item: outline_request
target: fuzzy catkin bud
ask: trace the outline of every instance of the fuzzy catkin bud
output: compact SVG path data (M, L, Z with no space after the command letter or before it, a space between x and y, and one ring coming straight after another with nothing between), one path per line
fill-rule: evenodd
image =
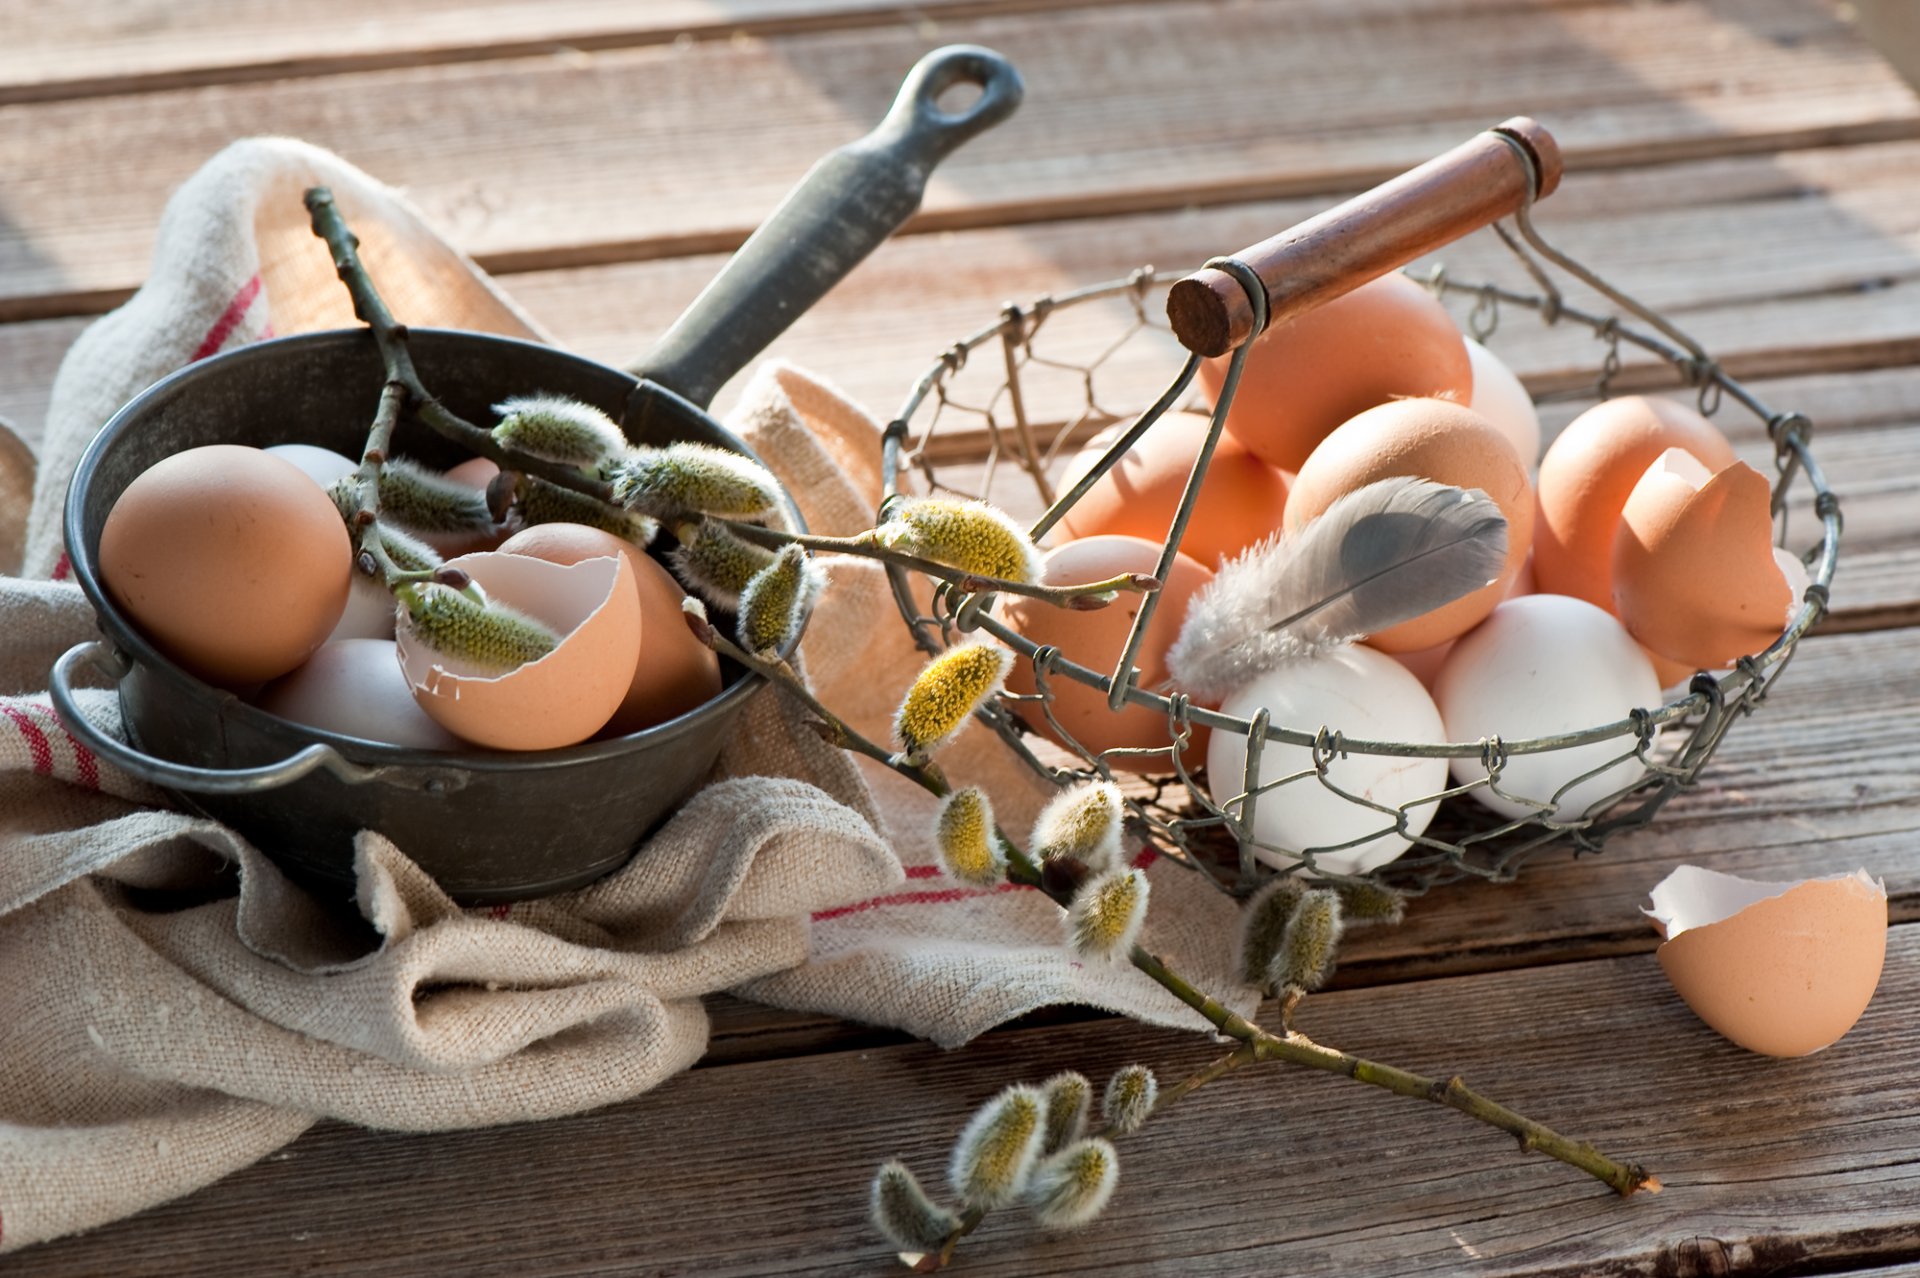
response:
M1093 1220L1105 1207L1117 1183L1118 1165L1117 1150L1105 1139L1089 1138L1075 1143L1042 1162L1033 1175L1028 1194L1037 1222L1047 1229L1072 1229Z
M943 800L935 819L936 842L945 871L958 881L983 886L998 884L1005 876L1005 854L995 834L993 812L987 796L978 788L965 788L952 793Z
M876 1228L892 1242L903 1249L925 1253L938 1250L960 1223L959 1218L950 1210L933 1202L907 1167L895 1160L881 1165L872 1183L870 1213Z
M911 685L894 719L895 738L909 760L924 760L958 733L975 711L1000 689L1013 660L1012 652L984 642L960 644L930 661Z
M580 524L607 532L641 548L647 546L657 534L659 526L655 520L632 511L609 506L586 495L531 475L523 475L520 480L511 506L518 523L525 526L555 523Z
M632 510L661 519L697 513L730 518L752 519L779 514L779 487L772 474L759 464L739 454L706 445L684 442L661 448L634 449L607 470L616 502Z
M774 552L747 541L719 524L709 523L683 524L676 532L681 542L668 556L671 565L681 579L716 606L729 609L738 609L741 595L752 578L773 562Z
M1065 859L1077 860L1097 874L1119 865L1124 814L1123 800L1117 785L1105 781L1089 783L1061 793L1051 800L1037 817L1029 841L1035 857L1044 862Z
M480 604L457 590L434 583L408 583L394 591L406 610L407 626L420 642L442 655L462 661L479 670L504 672L544 657L557 648L560 638L545 625L501 604Z
M1332 973L1337 949L1344 930L1340 897L1332 889L1312 889L1302 896L1285 928L1281 946L1274 956L1268 971L1267 988L1290 991L1311 992L1320 988Z
M442 566L445 560L439 553L426 543L397 528L381 525L378 530L382 545L397 568L410 572L430 572Z
M1143 870L1133 869L1089 880L1076 893L1067 914L1068 944L1075 954L1087 958L1113 958L1130 952L1146 916L1150 886Z
M1287 924L1300 900L1308 890L1306 883L1297 877L1283 876L1274 879L1265 885L1248 900L1242 911L1237 960L1234 968L1244 983L1266 989L1275 955L1280 951Z
M1337 888L1341 903L1343 920L1348 924L1363 923L1381 923L1396 925L1402 921L1407 903L1406 894L1367 880L1366 882L1341 883Z
M1150 1069L1137 1064L1127 1066L1115 1072L1109 1081L1103 1097L1102 1111L1105 1122L1116 1134L1125 1135L1138 1130L1149 1119L1157 1098L1157 1079Z
M488 532L495 526L483 491L453 481L406 458L390 458L381 467L378 490L381 517L415 532L451 534Z
M1038 1157L1045 1132L1045 1098L1031 1086L1014 1085L977 1110L955 1144L950 1167L950 1183L967 1205L992 1210L1015 1200L1025 1188Z
M1041 1090L1046 1099L1046 1127L1042 1150L1045 1155L1055 1154L1084 1135L1091 1104L1091 1083L1084 1075L1074 1071L1063 1071L1044 1082Z
M737 636L742 646L755 655L770 655L787 646L800 632L821 583L821 571L799 545L787 544L775 557L772 562L749 581L741 596L737 621Z
M511 398L493 406L500 419L491 432L494 440L502 447L558 464L596 471L601 464L623 456L628 443L609 415L586 403L561 396L543 395Z
M882 545L975 575L1029 584L1040 579L1040 554L1029 536L1005 514L989 504L974 500L932 496L903 500L894 506L886 522L874 531L875 540Z

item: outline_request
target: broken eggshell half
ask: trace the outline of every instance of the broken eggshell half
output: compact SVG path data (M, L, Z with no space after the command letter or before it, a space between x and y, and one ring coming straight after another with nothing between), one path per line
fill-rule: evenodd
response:
M1627 499L1615 540L1613 567L1614 611L1635 639L1656 656L1697 669L1721 669L1742 656L1762 651L1777 638L1798 609L1808 574L1798 559L1774 546L1770 487L1762 474L1738 460L1716 472L1683 448L1666 449L1646 470ZM1675 666L1656 669L1663 681L1676 676Z
M579 743L601 729L621 705L630 684L640 646L641 618L631 568L623 558L606 555L566 566L521 555L481 552L449 560L448 566L464 570L487 597L544 623L562 638L548 655L503 673L478 670L427 647L402 619L398 637L399 661L417 702L438 723L466 741L502 750L541 750Z
M1681 866L1652 890L1652 908L1644 911L1666 939L1656 954L1674 989L1702 1021L1741 1047L1770 1056L1791 1057L1810 1054L1834 1043L1858 1021L1876 989L1886 955L1887 899L1884 885L1861 871L1794 882L1753 881L1693 866Z

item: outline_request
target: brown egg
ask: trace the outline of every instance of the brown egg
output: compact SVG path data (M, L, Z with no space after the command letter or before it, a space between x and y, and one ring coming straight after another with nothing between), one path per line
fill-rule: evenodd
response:
M1654 889L1650 915L1665 939L1656 954L1675 991L1704 1022L1737 1045L1779 1058L1808 1055L1836 1042L1858 1021L1874 994L1884 965L1888 920L1886 889L1863 871L1796 882L1756 882L1684 865Z
M1736 461L1714 473L1682 448L1666 450L1646 471L1627 499L1616 537L1613 569L1615 613L1639 642L1661 656L1702 669L1720 669L1741 656L1763 650L1780 634L1794 602L1793 592L1773 552L1769 484L1754 468Z
M722 685L717 655L690 632L681 609L685 593L667 570L629 542L598 529L571 523L548 523L521 530L500 546L501 553L523 554L565 565L608 554L623 557L631 567L640 605L640 646L631 684L623 701L603 732L620 736L658 724L694 709L719 693Z
M1163 542L1208 429L1206 418L1176 413L1157 422L1132 450L1069 510L1059 527L1070 538L1112 534ZM1210 462L1180 550L1205 566L1213 567L1280 529L1288 491L1286 477L1223 435ZM1097 436L1074 458L1058 488L1063 492L1090 470L1124 428L1115 427Z
M1369 645L1388 653L1413 651L1438 645L1465 632L1493 611L1528 558L1534 517L1533 496L1525 465L1510 440L1478 415L1456 403L1436 399L1407 399L1373 408L1344 423L1317 448L1295 478L1286 512L1286 527L1292 532L1325 511L1336 499L1377 480L1397 476L1417 476L1465 489L1479 489L1498 505L1507 521L1507 553L1502 572L1494 582L1446 606L1370 637Z
M490 459L483 457L473 457L450 468L445 471L446 478L469 487L486 489L495 475L500 474L500 466Z
M640 604L631 566L622 556L599 557L564 566L526 555L485 552L460 557L448 563L466 571L487 596L551 627L563 640L547 656L503 673L479 672L426 646L403 617L398 628L399 658L415 699L434 720L464 740L501 750L540 750L575 744L597 733L620 707L630 686L640 643Z
M1254 455L1281 470L1297 471L1317 445L1346 420L1372 407L1403 397L1441 397L1466 405L1473 392L1472 364L1464 339L1443 306L1427 289L1400 273L1391 273L1263 334L1250 349L1225 429ZM1230 357L1204 361L1200 374L1202 385L1218 400Z
M147 638L181 666L211 683L234 687L272 679L300 665L328 636L346 606L352 567L351 543L340 515L323 491L295 465L257 448L215 444L167 456L136 478L117 499L102 528L98 554L103 584Z
M1602 402L1575 419L1553 441L1539 467L1534 571L1539 592L1569 595L1611 610L1613 606L1613 544L1622 509L1639 478L1666 448L1685 447L1715 472L1734 461L1733 449L1713 425L1690 408L1663 398L1632 396Z
M1065 731L1093 753L1120 748L1158 748L1156 756L1111 756L1107 762L1116 769L1144 772L1172 772L1168 716L1143 706L1128 706L1116 714L1109 709L1105 694L1058 673L1048 680L1055 698L1052 709ZM1104 674L1110 674L1122 651L1143 596L1125 592L1105 608L1086 613L1023 597L1012 598L1006 607L1009 625L1036 644L1056 646L1065 658ZM1151 573L1157 565L1160 544L1140 538L1106 535L1069 542L1044 556L1042 582L1051 585L1085 584L1130 572ZM1140 672L1138 686L1153 691L1168 678L1164 655L1177 636L1192 597L1214 578L1211 571L1182 553L1173 562L1135 662ZM1006 685L1011 691L1030 694L1037 690L1032 662L1016 659ZM1019 710L1030 725L1064 746L1037 706L1023 705ZM1206 731L1197 728L1185 756L1190 767L1198 768L1205 757Z

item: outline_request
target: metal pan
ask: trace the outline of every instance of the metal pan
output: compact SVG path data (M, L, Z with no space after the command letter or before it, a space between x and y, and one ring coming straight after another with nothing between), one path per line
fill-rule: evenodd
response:
M386 833L462 904L489 904L575 888L622 866L640 840L700 783L759 677L728 664L719 696L675 720L623 737L544 752L429 752L364 741L287 723L189 675L148 643L118 610L98 580L98 545L107 513L132 479L165 456L203 444L309 442L357 456L384 374L370 333L349 329L262 342L185 368L151 387L116 413L81 457L67 496L64 532L75 575L96 610L105 638L67 651L54 667L51 692L63 723L101 757L237 829L295 876L328 892L352 894L352 837L363 828ZM479 421L502 396L536 390L574 396L618 416L636 443L694 440L752 454L705 411L716 391L912 214L932 168L962 142L1012 114L1023 90L1013 66L988 49L953 45L920 61L875 132L822 159L631 374L538 344L479 334L416 328L410 342L420 375L457 413ZM114 679L131 745L101 735L79 713L71 691L83 666ZM462 460L451 444L413 427L404 448L432 465ZM936 99L961 81L980 85L981 95L962 112L943 111Z

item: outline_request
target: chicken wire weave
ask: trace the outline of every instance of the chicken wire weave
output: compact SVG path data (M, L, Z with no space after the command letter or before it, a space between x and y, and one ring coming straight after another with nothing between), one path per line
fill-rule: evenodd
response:
M1696 392L1701 413L1712 417L1730 402L1762 424L1773 446L1775 543L1789 549L1789 508L1803 482L1821 535L1798 551L1811 577L1798 611L1773 643L1719 674L1695 674L1683 696L1615 722L1549 737L1448 743L1363 741L1343 735L1339 724L1275 724L1264 709L1248 720L1197 706L1187 696L1137 687L1132 644L1111 669L1089 669L1023 637L996 614L993 596L970 595L890 566L895 600L919 647L934 656L973 630L988 633L1033 667L1035 694L1001 693L978 713L1023 762L1057 785L1114 777L1113 758L1124 752L1148 774L1123 778L1131 828L1167 857L1237 894L1296 866L1326 879L1369 877L1413 893L1459 878L1511 879L1529 859L1558 844L1594 852L1615 832L1645 825L1669 798L1695 781L1731 726L1762 703L1803 636L1826 611L1841 531L1840 507L1811 452L1809 418L1769 407L1679 329L1544 240L1525 206L1491 229L1531 287L1461 281L1439 265L1417 277L1464 315L1464 330L1490 345L1507 311L1525 309L1547 325L1589 330L1599 347L1599 368L1588 382L1536 396L1538 402L1607 399L1628 369L1622 350L1645 352ZM1167 414L1200 413L1218 439L1237 378L1230 372L1218 403L1207 406L1191 393L1200 360L1178 347L1164 318L1164 291L1183 275L1148 268L1121 279L1005 308L996 321L952 345L916 383L884 436L882 517L904 492L941 492L989 500L1044 535L1086 489ZM1064 678L1107 692L1110 705L1144 704L1167 716L1167 743L1148 749L1096 752L1079 745L1052 714L1052 686ZM1337 844L1292 849L1260 843L1252 833L1258 804L1287 801L1291 786L1321 786L1379 817L1366 833ZM1441 756L1451 761L1448 787L1392 807L1339 787L1328 767L1345 755ZM1618 749L1547 796L1509 794L1500 783L1509 758L1612 741ZM1247 766L1239 778L1195 777L1182 756L1196 726L1245 735ZM1316 860L1394 832L1412 841L1401 857L1363 876L1336 873ZM1557 812L1561 795L1627 761L1638 761L1642 775L1576 811ZM1056 493L1052 479L1067 454L1105 429L1111 438L1095 467L1066 494ZM1305 766L1261 781L1262 749L1273 741L1308 749ZM1464 797L1482 787L1525 806L1530 814L1506 819ZM1177 545L1200 480L1195 474L1167 536ZM1562 277L1598 296L1598 308L1573 305ZM1430 804L1438 809L1423 832L1410 829L1410 814ZM1031 732L1046 722L1065 749Z

